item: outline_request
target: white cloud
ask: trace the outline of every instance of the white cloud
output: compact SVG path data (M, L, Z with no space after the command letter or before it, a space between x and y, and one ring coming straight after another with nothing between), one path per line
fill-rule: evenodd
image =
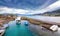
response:
M0 13L7 13L18 14L34 14L43 13L48 11L52 11L56 9L60 8L60 0L58 1L57 1L49 6L43 9L39 10L40 9L36 10L30 10L18 9L11 8L5 7L0 7Z
M28 12L29 12L29 10L17 9L5 7L4 7L0 8L0 10L1 12L0 13L6 13L18 14L24 14Z
M57 9L60 9L60 1L59 0L57 1L56 2L52 4L47 7L40 10L35 10L30 13L32 14L37 14L46 12L53 11Z
M48 11L52 11L58 9L60 9L60 1L56 1L56 2L52 4L46 8Z

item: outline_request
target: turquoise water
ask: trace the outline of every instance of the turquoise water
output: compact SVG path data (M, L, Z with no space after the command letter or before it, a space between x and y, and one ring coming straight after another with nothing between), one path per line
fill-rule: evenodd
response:
M31 31L27 28L28 27L23 24L18 25L17 26L15 21L14 21L13 21L9 23L9 27L7 28L5 33L4 36L36 36L34 35L33 35Z

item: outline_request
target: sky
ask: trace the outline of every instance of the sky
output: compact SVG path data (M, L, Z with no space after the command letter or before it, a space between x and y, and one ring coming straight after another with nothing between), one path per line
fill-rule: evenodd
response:
M53 11L55 9L57 8L58 9L58 7L60 6L59 2L60 3L60 0L0 0L0 13L12 13L12 14L36 14L37 13L38 14L38 13L43 13L47 11L50 11L51 10ZM58 5L59 4L59 5ZM55 6L55 7L54 7ZM52 9L53 9L53 10Z

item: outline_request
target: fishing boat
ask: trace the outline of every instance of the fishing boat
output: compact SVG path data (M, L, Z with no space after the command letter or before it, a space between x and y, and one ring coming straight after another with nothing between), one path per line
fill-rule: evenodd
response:
M24 23L25 26L28 26L29 22L25 20Z
M21 20L19 19L22 17L17 17L16 19L16 23L17 25L21 24Z
M19 25L21 24L20 20L16 20L16 24Z

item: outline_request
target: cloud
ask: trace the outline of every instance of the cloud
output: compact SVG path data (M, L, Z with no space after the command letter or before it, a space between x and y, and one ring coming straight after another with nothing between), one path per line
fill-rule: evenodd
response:
M39 10L40 9L34 10L28 10L20 9L12 8L4 7L0 7L0 13L5 13L18 14L37 14L47 12L55 10L60 8L60 1L56 1L56 2L50 5L49 6ZM59 5L58 6L58 4L59 4Z
M32 11L30 14L37 14L47 12L53 11L59 9L60 9L60 0L59 0L54 3L50 5L45 8L38 10L40 9Z
M60 9L60 1L59 0L49 6L47 7L48 11L53 11L57 9Z
M11 8L19 8L19 9L26 9L27 8L27 9L36 9L36 8L43 8L45 6L46 7L48 5L57 0L53 0L53 1L52 0L0 0L0 6L12 7ZM45 3L46 3L46 4ZM45 4L45 5L44 5ZM42 5L43 5L43 6Z
M0 13L6 13L17 14L28 14L26 15L31 14L35 14L42 13L47 10L43 9L41 10L30 10L18 9L5 7L0 7Z
M6 13L17 14L24 14L30 11L27 10L19 9L10 8L6 7L2 7L1 9L0 7L0 13Z

